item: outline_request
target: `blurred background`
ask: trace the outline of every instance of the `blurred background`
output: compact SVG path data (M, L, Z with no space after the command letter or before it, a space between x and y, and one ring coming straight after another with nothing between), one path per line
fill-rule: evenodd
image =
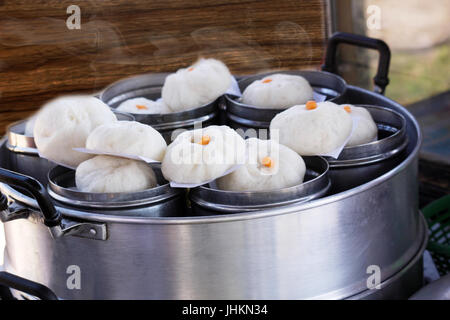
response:
M390 71L390 82L385 95L402 104L407 105L440 93L448 91L450 87L450 21L448 17L450 10L450 2L446 0L435 0L431 2L416 0L393 1L389 0L366 0L362 1L341 0L332 2L335 30L357 33L384 40L389 46L392 52L392 57ZM354 49L354 52L345 52L342 57L341 73L347 73L346 80L360 86L370 87L370 78L375 72L377 57L373 52Z

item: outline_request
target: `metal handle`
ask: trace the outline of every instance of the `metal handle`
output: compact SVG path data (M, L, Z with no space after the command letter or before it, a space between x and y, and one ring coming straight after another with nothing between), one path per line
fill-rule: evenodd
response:
M322 70L334 73L337 73L337 64L336 62L337 46L342 43L377 50L379 53L379 61L376 75L374 78L375 87L374 91L381 94L384 94L385 88L389 83L389 79L388 77L391 53L389 47L384 41L359 35L341 32L339 32L334 34L328 41L328 43L324 65L322 66Z
M40 182L31 177L20 174L1 168L0 169L0 182L4 183L13 187L17 187L28 191L35 199L44 217L44 224L49 228L51 233L54 238L58 238L64 236L74 236L98 240L107 240L107 228L105 223L100 223L77 221L73 221L69 219L63 219L61 214L55 208L47 192ZM16 219L27 218L34 210L18 202L13 201L9 202L7 197L0 191L0 217L3 222L11 221Z
M2 168L0 168L0 182L7 184L11 186L20 188L25 190L31 194L35 198L44 217L44 224L49 227L54 227L60 225L61 221L61 214L56 210L49 197L46 190L40 182L33 178L28 176L24 175ZM5 210L5 202L4 197L0 202L2 206L1 210Z
M10 288L29 294L42 300L58 300L58 299L54 292L47 287L43 285L23 278L12 274L7 272L0 272L0 287ZM9 294L5 294L0 298L5 299L14 299L10 293Z

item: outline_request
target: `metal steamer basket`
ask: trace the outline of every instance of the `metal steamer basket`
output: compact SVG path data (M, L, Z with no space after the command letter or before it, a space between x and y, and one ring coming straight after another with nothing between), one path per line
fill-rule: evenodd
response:
M75 171L61 166L57 166L50 170L48 176L48 192L51 198L57 201L58 205L98 213L106 213L112 215L145 216L143 217L173 217L185 215L185 193L183 189L173 189L163 177L159 166L153 165L158 184L156 187L142 191L126 193L96 193L82 192L76 189L75 182Z
M40 183L47 184L47 174L50 169L55 166L55 163L43 158L39 157L33 137L24 135L26 123L26 119L25 121L21 121L11 124L7 129L7 143L2 147L2 151L6 156L6 161L3 167L12 170L16 172L35 177Z
M35 180L4 169L5 165L5 140L0 153L0 209L6 235L5 266L6 271L47 286L60 298L69 299L312 299L357 299L408 298L423 285L422 255L427 243L426 224L418 210L418 153L422 139L419 127L413 116L399 104L379 94L353 86L347 86L345 103L380 106L403 116L406 146L397 164L389 163L379 176L339 193L329 192L326 196L308 201L247 212L223 213L206 216L153 216L141 215L126 208L119 212L105 208L83 207L53 199L43 186ZM68 278L78 271L80 287L68 286ZM373 274L378 272L380 282L374 289L368 285Z
M7 129L7 136L8 140L6 144L7 153L8 157L4 167L19 173L35 177L40 182L45 185L47 184L47 175L50 169L54 167L56 164L44 158L39 157L39 154L32 136L25 135L25 128L27 120L23 120L11 124ZM113 110L119 121L133 121L134 117L130 114Z
M387 108L369 105L357 105L357 106L366 108L372 116L378 127L378 140L373 142L356 146L344 148L338 159L327 158L330 165L330 174L332 182L332 192L336 193L344 191L370 181L387 172L403 161L406 156L405 150L408 144L408 137L406 133L406 122L404 117L399 113Z
M337 65L336 58L338 45L343 44L347 44L376 50L379 54L377 73L374 78L375 92L383 94L386 86L389 83L388 76L390 60L390 51L388 46L383 41L362 36L345 33L336 33L329 39L326 52L325 63L322 67L322 71L287 71L273 72L242 78L238 83L242 92L254 81L275 73L283 73L303 76L310 84L315 92L326 96L326 100L340 104L349 102L346 90L347 86L345 81L337 75ZM286 109L268 109L244 104L240 102L238 97L226 94L224 108L226 108L226 113L227 123L235 129L242 129L246 132L245 136L255 136L263 139L267 139L267 132L261 134L258 129L268 129L271 121L277 114Z
M220 97L215 101L191 110L164 114L133 114L136 121L150 125L161 133L168 144L172 141L181 130L193 129L195 124L200 124L204 127L213 124L217 120L219 112L218 105L222 97ZM113 109L118 107L123 101L138 97L144 97L155 101L161 97L161 90L165 79L168 74L156 73L154 74L145 74L118 81L105 89L101 94L100 99L109 105Z
M318 157L304 157L307 170L305 174L305 181L301 184L291 187L278 190L268 191L243 192L227 191L217 189L212 185L202 186L195 188L190 191L190 199L193 215L207 216L217 214L226 214L255 211L297 204L319 198L325 195L329 189L331 184L328 174L328 163L324 158Z
M255 81L263 78L269 75L277 73L296 75L304 77L310 84L315 92L325 96L327 101L339 103L345 101L346 82L340 77L332 73L316 71L282 71L267 73L245 77L237 82L242 93L245 88ZM287 109L272 109L262 108L245 104L241 102L239 97L226 94L225 96L226 106L226 111L227 123L235 129L241 129L245 130L252 129L268 129L271 121L275 115Z

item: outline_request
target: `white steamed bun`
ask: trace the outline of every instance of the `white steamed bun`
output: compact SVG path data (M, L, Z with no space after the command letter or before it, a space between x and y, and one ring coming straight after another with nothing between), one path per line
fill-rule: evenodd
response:
M105 156L95 156L94 158L84 161L77 167L75 177L77 189L83 192L102 193L131 192L139 191L151 188L157 186L157 180L154 172L150 166L144 162L140 161L117 157Z
M24 132L25 135L28 136L32 137L33 135L34 127L37 116L37 114L36 114L32 116L26 121Z
M305 78L297 75L281 74L272 74L250 84L244 91L242 97L242 103L262 108L279 109L284 109L296 105L303 104L312 99L313 97L313 89Z
M119 105L116 110L129 113L136 114L161 114L170 113L171 111L167 105L166 105L162 99L155 101L142 97L137 97L139 98L134 98L126 100Z
M214 101L216 99L227 91L231 84L231 75L226 65L220 61L213 59L199 59L196 63L189 67L180 69L175 73L168 75L162 89L162 98L172 111L177 112L193 109Z
M85 147L85 143L88 136L94 129L100 125L117 121L117 118L107 105L95 97L89 96L67 96L58 98L47 103L39 112L36 119L33 132L36 145L40 155L52 161L74 167L93 156L72 150L72 148L76 148Z
M341 105L341 107L353 116L358 118L357 121L357 125L352 134L346 146L350 147L367 143L372 142L377 140L378 133L378 129L376 124L368 110L362 107L358 107L351 105L345 104L347 105Z
M301 155L324 155L333 151L345 143L351 132L353 123L350 115L343 109L331 102L323 102L317 103L313 101L308 101L306 105L298 105L290 108L276 115L272 120L270 126L270 131L271 137L276 137L278 131L279 136L279 142L289 147Z
M88 149L106 152L119 153L145 157L154 160L161 161L164 155L167 145L164 139L160 133L150 126L134 121L116 121L118 122L109 123L99 126L91 132L86 141L86 148Z
M165 178L172 182L187 184L195 184L215 179L223 174L237 164L244 162L245 154L245 142L241 136L234 130L226 126L211 126L203 129L197 129L181 133L168 147L162 163L162 172Z
M264 191L280 189L294 186L303 182L306 169L305 164L301 156L291 149L272 140L260 140L256 138L251 138L246 140L246 146L247 156L245 164L231 173L216 180L218 188L223 190L238 191Z

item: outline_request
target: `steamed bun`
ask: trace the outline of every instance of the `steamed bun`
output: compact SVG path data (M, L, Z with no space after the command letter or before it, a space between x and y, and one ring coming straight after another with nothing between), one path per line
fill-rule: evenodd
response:
M214 179L222 175L228 170L237 164L244 162L245 154L245 142L241 136L234 130L226 126L212 126L202 129L197 129L181 133L168 147L162 163L162 172L165 178L172 182L188 184L196 184Z
M333 151L345 143L351 132L353 124L351 116L343 109L331 102L323 102L317 103L313 101L309 101L306 105L298 105L290 108L276 115L272 120L270 126L270 131L271 137L276 136L277 130L279 135L279 142L289 147L301 155L324 155Z
M136 114L161 114L170 113L171 111L167 105L166 105L162 99L155 101L142 97L137 97L139 98L134 98L126 100L119 105L116 110L129 113Z
M151 188L157 186L157 180L154 172L150 166L144 162L116 157L106 156L95 156L94 158L84 161L77 167L75 177L77 189L83 192L104 193L129 192L139 191Z
M262 108L279 109L284 109L296 105L305 103L313 98L313 89L305 78L297 75L281 74L272 74L250 84L244 91L242 97L242 103Z
M375 141L377 140L378 130L377 126L371 115L368 110L362 107L358 107L351 105L341 105L341 107L353 116L358 118L357 126L355 128L349 140L346 145L349 147L363 144Z
M167 145L161 134L150 126L134 121L116 121L118 122L109 123L99 126L91 132L86 141L86 148L88 149L106 152L119 153L145 157L154 160L161 161L164 155Z
M24 132L25 135L28 136L32 137L33 135L34 127L37 115L36 114L32 116L26 121Z
M219 189L234 191L261 191L281 189L294 186L303 182L306 169L305 164L301 156L291 149L272 140L260 140L256 138L251 138L246 140L247 158L245 164L231 173L216 180L217 185Z
M231 84L231 75L225 64L220 61L213 59L199 59L196 63L189 67L180 69L175 73L168 75L162 89L162 98L172 111L177 112L193 109L202 106L215 100L227 91Z
M52 161L74 167L93 156L72 150L74 148L85 147L85 143L88 136L94 129L100 125L117 121L117 118L107 105L98 99L91 96L67 96L58 98L47 103L39 112L36 119L33 132L36 145L40 155Z

